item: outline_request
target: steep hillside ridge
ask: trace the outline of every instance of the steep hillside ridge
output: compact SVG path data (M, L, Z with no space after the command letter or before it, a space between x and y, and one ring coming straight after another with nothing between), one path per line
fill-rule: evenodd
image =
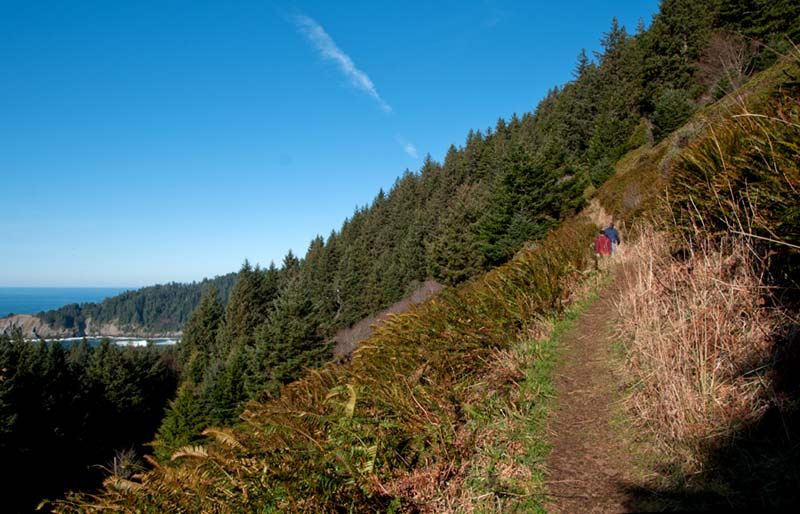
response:
M414 305L420 303L435 294L441 291L444 286L434 281L426 281L416 289L409 297L405 298L374 315L366 318L347 328L339 331L332 337L334 359L349 358L361 342L369 338L376 326L382 323L391 315L405 312Z
M243 415L245 422L232 430L208 430L211 440L203 447L176 448L173 464L157 464L135 483L116 478L108 480L105 500L133 508L198 511L223 508L227 512L249 511L256 505L319 512L333 511L345 499L354 511L386 510L392 504L421 507L436 504L434 497L405 496L403 483L415 483L415 476L425 476L425 483L443 484L452 479L474 449L470 446L470 418L481 414L470 410L469 404L479 399L473 395L474 382L495 353L526 334L526 327L534 315L549 312L568 302L577 283L575 270L591 268L591 257L586 243L592 239L597 226L584 220L576 221L550 235L536 249L523 252L514 261L465 286L441 292L438 296L390 319L359 347L348 366L329 365L286 387L278 399L263 404L251 403ZM192 484L174 480L175 473L192 478ZM164 492L154 495L137 493L152 489ZM61 511L71 510L70 503L58 506ZM438 495L444 489L436 488L430 494Z
M457 283L464 279L460 248L486 259L481 266L506 258L520 237L535 239L563 220L560 227L516 254L511 261L483 275L471 268L473 279L387 321L355 352L349 365L330 364L282 387L279 394L248 402L236 427L206 429L206 439L179 446L161 445L171 456L169 462L151 459L152 468L133 479L111 476L101 497L75 496L58 507L67 512L112 505L120 511L245 511L265 509L313 512L436 511L457 510L450 500L470 483L465 471L474 455L474 423L484 415L476 399L513 388L516 375L508 372L501 387L489 389L483 379L489 372L499 372L496 356L531 331L538 317L554 315L572 302L595 266L589 249L598 227L585 216L569 217L593 191L582 178L593 177L602 184L610 173L608 161L575 162L560 151L575 143L581 150L569 155L588 155L589 149L613 148L612 162L648 138L631 138L641 119L634 108L618 134L600 129L617 126L613 119L602 117L584 139L569 131L544 134L534 129L562 106L555 92L528 121L492 139L471 133L467 148L455 150L443 168L429 161L418 178L407 176L405 199L428 194L437 181L453 181L456 203L441 211L452 215L439 231L413 232L428 221L423 217L403 226L407 243L424 232L430 247L453 259L425 262ZM337 235L331 245L319 238L308 254L318 260L288 263L316 273L290 275L271 292L270 303L257 300L265 277L248 269L252 282L243 287L241 309L229 309L222 332L229 331L231 346L219 345L227 339L210 339L212 350L229 357L199 378L216 377L230 388L219 395L245 387L234 379L240 373L248 380L260 380L274 368L248 370L246 362L274 363L283 350L312 351L298 335L308 334L305 320L315 320L321 309L346 305L350 316L378 297L349 304L321 270L335 261L358 265L359 252L335 256ZM655 143L626 156L621 165L643 173L622 170L598 191L599 203L629 226L626 239L635 234L635 220L647 216L669 221L671 211L658 209L669 201L658 196L670 182L682 154L704 130L668 137L670 130L683 126L688 92L664 91L658 98L662 114ZM369 212L346 226L361 241L381 241L372 222L401 208L381 194ZM502 170L488 203L475 183L463 181L465 166L484 178L493 171ZM492 475L485 478L492 500L529 493L512 489ZM661 19L645 42L680 25L673 9ZM677 78L660 75L657 87L687 86L690 65ZM505 148L518 166L491 168L499 148ZM482 240L458 239L448 228L469 225ZM516 155L513 135L536 135L526 142L536 146ZM488 204L499 208L480 224L473 215ZM304 291L323 290L322 303L310 306ZM388 276L368 273L372 294ZM627 37L618 30L605 43L611 48ZM263 319L253 319L250 302L263 311ZM693 51L700 52L700 32L691 38ZM365 246L363 255L378 255L380 247ZM543 211L531 210L531 202L543 199ZM188 413L198 405L188 401L180 405ZM666 66L673 53L657 54ZM705 1L691 3L702 15ZM226 322L241 314L242 326ZM668 10L687 2L663 3ZM276 330L286 327L290 343ZM208 310L219 320L220 308ZM631 98L613 89L614 97ZM666 116L670 104L677 116ZM687 41L684 33L671 42ZM545 189L552 193L545 197L536 194ZM567 187L551 190L555 183Z

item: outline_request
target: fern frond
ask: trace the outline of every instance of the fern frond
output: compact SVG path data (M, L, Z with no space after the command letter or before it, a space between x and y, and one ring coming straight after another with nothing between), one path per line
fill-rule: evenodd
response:
M141 490L143 488L142 484L125 479L115 475L106 479L103 483L104 487L111 488L124 492L128 493Z
M369 474L373 472L374 466L376 460L377 454L378 445L374 445L366 448L366 454L367 460L361 468L360 471L364 474Z
M223 429L207 428L200 434L206 436L212 436L218 441L233 449L242 450L246 448L228 431Z
M171 457L170 460L173 461L179 458L186 457L208 458L208 452L204 447L200 446L193 446L189 445L178 449Z
M347 388L350 395L348 402L345 405L345 414L347 418L353 418L357 397L356 391L353 385L349 384L346 384L346 388Z
M146 453L143 457L146 462L155 469L158 470L162 468L161 464L152 456L147 454Z

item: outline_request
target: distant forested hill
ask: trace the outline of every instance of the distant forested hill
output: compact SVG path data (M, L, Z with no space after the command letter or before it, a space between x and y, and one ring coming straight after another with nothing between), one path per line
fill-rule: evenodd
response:
M188 284L174 283L150 286L133 291L129 291L97 303L70 304L57 309L39 313L38 317L53 327L71 329L76 336L85 335L88 320L95 329L103 325L112 324L122 333L141 333L152 334L176 332L181 331L192 311L198 306L203 293L211 289L215 289L221 301L225 304L236 279L236 273L230 273L225 275Z

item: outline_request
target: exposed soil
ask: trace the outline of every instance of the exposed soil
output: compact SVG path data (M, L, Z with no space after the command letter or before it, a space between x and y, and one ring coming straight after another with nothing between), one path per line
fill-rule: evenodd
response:
M630 481L629 472L631 460L621 435L611 424L614 400L618 397L616 381L611 369L612 355L611 332L615 310L612 302L620 287L616 282L600 291L600 297L576 321L572 330L563 337L561 359L555 371L554 382L556 393L555 405L548 424L548 436L553 446L547 464L548 513L613 513L628 512L626 505L628 497L621 485Z

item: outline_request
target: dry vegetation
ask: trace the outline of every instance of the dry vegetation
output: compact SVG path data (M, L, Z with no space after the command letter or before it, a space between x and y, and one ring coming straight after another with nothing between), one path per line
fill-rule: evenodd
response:
M625 375L629 385L628 403L634 419L652 436L658 451L670 461L654 469L659 481L637 492L670 499L668 508L709 508L722 505L771 507L790 504L798 495L798 382L794 370L798 362L798 288L800 220L800 70L796 61L788 60L756 80L763 88L748 98L742 90L725 109L737 107L739 114L714 112L703 122L697 138L669 160L667 172L670 179L665 207L654 209L650 219L662 218L658 224L639 224L637 244L628 246L624 278L629 287L618 302L619 338L625 348Z
M557 312L570 303L581 280L578 271L592 266L588 243L594 236L596 225L578 218L552 234L534 249L520 253L513 261L457 289L446 289L433 299L387 319L354 353L349 365L330 365L286 387L277 401L250 404L236 430L208 432L209 444L179 449L170 464L156 464L132 480L108 479L103 495L73 495L55 508L60 512L116 511L121 512L343 512L442 512L459 510L461 504L480 510L493 504L502 510L515 499L531 498L537 483L529 481L523 459L544 452L541 441L522 440L517 434L540 406L544 389L537 383L544 343L532 342L523 348L518 346L541 328L537 318ZM528 367L532 382L520 382L523 366Z
M696 470L705 448L710 444L721 444L743 425L760 418L771 403L781 400L774 387L772 359L777 341L784 336L782 328L792 321L790 315L770 301L770 290L762 281L753 250L741 236L718 241L695 242L687 255L673 256L671 245L663 233L647 228L636 244L629 247L624 279L630 285L618 302L621 323L618 336L625 343L629 370L635 383L630 401L638 419L656 433L664 447L687 463L687 470Z

